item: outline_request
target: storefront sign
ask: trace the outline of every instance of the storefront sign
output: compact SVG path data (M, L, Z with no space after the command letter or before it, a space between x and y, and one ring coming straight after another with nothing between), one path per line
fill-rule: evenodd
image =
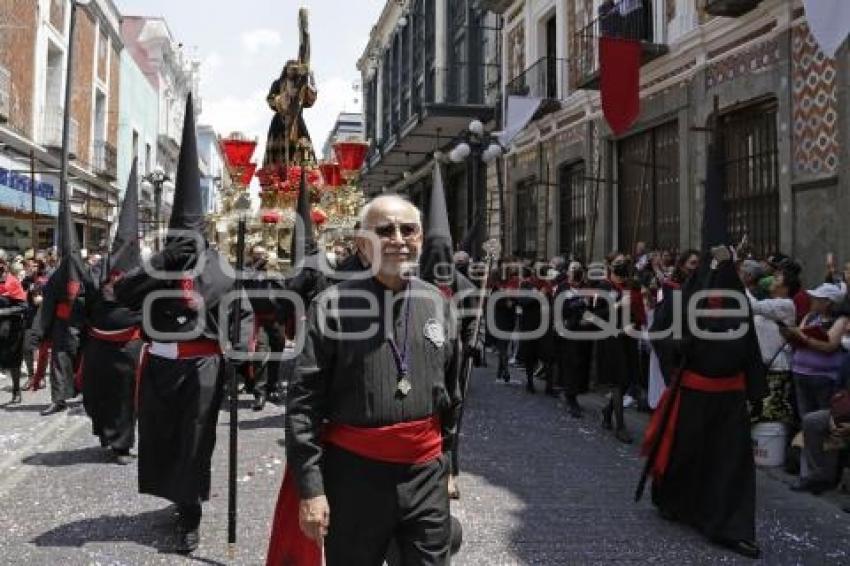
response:
M4 167L0 167L0 206L27 212L32 210L32 194L35 194L35 206L37 215L58 216L58 203L50 201L54 196L54 185L47 182L39 182L33 183L29 175L14 171Z

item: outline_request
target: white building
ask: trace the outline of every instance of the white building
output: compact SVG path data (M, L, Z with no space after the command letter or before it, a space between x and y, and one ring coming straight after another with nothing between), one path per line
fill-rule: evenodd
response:
M202 102L199 96L199 62L189 59L182 46L174 37L163 18L136 16L125 16L122 20L122 30L127 49L154 86L158 99L158 129L156 159L158 165L173 179L176 169L181 139L186 98L192 91L196 118L202 111ZM163 219L170 215L171 194L163 194Z
M363 113L341 112L339 115L326 140L323 147L323 155L326 160L334 160L333 143L337 141L344 141L348 139L362 139L364 132Z
M213 214L221 211L221 191L226 190L230 187L231 183L229 174L218 136L212 126L200 124L197 128L197 140L201 174L201 187L204 210L205 214Z

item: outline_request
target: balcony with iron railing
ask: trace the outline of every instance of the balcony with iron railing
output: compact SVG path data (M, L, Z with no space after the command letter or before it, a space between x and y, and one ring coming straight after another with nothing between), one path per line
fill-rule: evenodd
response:
M4 67L0 67L0 123L4 123L10 121L11 103L11 74L9 70Z
M101 177L109 180L113 180L117 179L117 151L115 147L103 140L96 140L94 143L94 151L93 168L96 174Z
M620 0L600 7L597 18L576 32L573 37L572 51L574 55L571 61L573 81L577 89L599 89L599 41L601 37L612 37L640 41L643 65L666 54L669 50L666 44L659 42L663 40L663 30L656 30L652 9L653 3L649 0Z
M43 118L42 131L42 143L45 147L56 150L62 150L62 140L64 116L64 112L62 108L57 106L53 106L48 108L44 108L42 114ZM72 159L76 158L78 154L78 137L79 127L78 122L72 118L69 121L69 154Z
M548 99L566 99L568 92L568 60L550 57L542 57L506 84L506 96L523 96Z

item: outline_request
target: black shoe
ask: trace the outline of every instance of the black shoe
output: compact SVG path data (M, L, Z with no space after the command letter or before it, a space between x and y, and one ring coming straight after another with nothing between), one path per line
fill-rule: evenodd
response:
M264 409L266 401L266 396L262 393L256 393L252 407L253 411L261 411Z
M569 415L573 418L577 419L582 418L583 414L583 410L576 400L572 399L566 401L566 408Z
M272 403L278 405L283 404L283 397L280 391L276 390L268 393L267 400Z
M112 449L113 460L116 464L124 466L131 464L133 460L128 450L118 450Z
M199 533L197 529L191 530L186 530L180 529L178 532L178 541L176 549L175 549L177 553L187 555L197 550L199 543Z
M738 540L736 541L721 539L714 541L722 546L747 558L756 559L760 558L761 554L760 548L755 541Z
M619 441L625 444L631 444L634 442L633 438L629 432L624 428L619 428L614 432L614 437Z
M613 407L610 403L602 409L602 425L604 429L608 430L612 430L613 426L612 419Z
M22 399L21 394L20 392L15 392L12 394L12 398L8 404L11 405L17 405L22 403Z
M823 492L831 488L830 482L816 481L800 478L791 485L790 490L797 492L808 492L814 495L819 495Z
M67 406L65 403L60 401L61 402L55 402L48 406L47 408L40 412L41 416L47 416L55 414L66 410Z

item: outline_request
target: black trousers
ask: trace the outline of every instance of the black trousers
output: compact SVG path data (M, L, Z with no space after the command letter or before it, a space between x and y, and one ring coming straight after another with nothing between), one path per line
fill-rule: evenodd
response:
M277 390L280 371L280 361L265 358L264 361L254 363L254 387L256 392L271 393ZM257 352L264 352L272 354L278 357L284 349L284 338L275 324L262 324L258 329L257 336Z
M434 461L420 465L389 464L363 458L340 448L327 446L323 458L323 473L324 485L330 508L330 528L325 540L325 556L327 566L382 566L391 540L396 541L403 566L443 566L449 563L450 531L449 502L447 488L448 460L445 455Z
M567 397L574 399L577 395L587 392L589 384L591 365L593 353L593 342L588 340L564 340L557 342L556 349L558 353L556 357L558 370L558 381Z

